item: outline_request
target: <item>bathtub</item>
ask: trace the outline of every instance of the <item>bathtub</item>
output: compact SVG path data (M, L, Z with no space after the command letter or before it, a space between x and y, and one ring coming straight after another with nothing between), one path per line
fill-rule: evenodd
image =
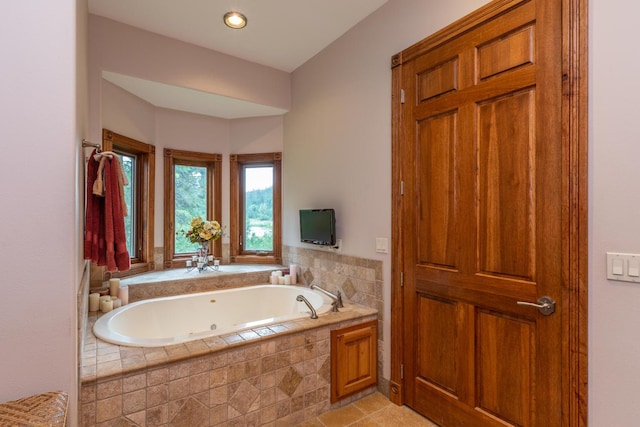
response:
M119 308L101 316L94 325L93 332L98 338L115 344L140 347L155 347L166 346L267 325L310 316L309 309L304 303L296 301L297 295L303 295L312 305L318 314L325 313L331 309L330 301L323 295L308 288L288 285L258 285L246 287L138 301Z

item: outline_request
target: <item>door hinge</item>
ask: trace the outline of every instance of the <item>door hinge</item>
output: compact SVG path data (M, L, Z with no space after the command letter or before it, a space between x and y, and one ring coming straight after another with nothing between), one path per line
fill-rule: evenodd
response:
M400 99L402 105L403 104L405 103L405 93L404 89L401 89Z
M400 272L400 286L403 287L404 285L404 279L403 272Z
M401 380L404 379L404 364L401 364L400 367L400 374Z
M401 181L400 184L400 194L403 195L404 195L404 181Z

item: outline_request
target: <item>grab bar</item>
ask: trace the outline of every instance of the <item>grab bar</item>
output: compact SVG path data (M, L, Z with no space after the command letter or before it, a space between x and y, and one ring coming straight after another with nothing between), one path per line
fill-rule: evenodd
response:
M313 319L318 319L317 313L309 301L302 295L298 295L296 299L299 302L304 302L310 310L311 311L311 315L310 318Z

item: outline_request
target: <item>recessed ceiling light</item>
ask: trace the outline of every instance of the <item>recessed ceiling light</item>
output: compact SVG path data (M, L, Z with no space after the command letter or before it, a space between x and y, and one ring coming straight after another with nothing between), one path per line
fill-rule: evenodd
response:
M240 29L245 27L247 23L247 18L242 14L238 12L229 12L224 15L224 23L229 27L235 29Z

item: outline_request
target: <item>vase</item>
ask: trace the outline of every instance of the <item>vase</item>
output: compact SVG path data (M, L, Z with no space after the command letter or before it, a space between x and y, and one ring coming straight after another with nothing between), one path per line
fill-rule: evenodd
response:
M205 241L207 242L200 242L200 246L197 250L198 255L197 264L198 270L201 271L206 267L208 263L209 241Z
M199 259L200 258L206 258L208 254L209 250L209 241L205 241L207 242L202 242L198 243L201 244L197 250Z

